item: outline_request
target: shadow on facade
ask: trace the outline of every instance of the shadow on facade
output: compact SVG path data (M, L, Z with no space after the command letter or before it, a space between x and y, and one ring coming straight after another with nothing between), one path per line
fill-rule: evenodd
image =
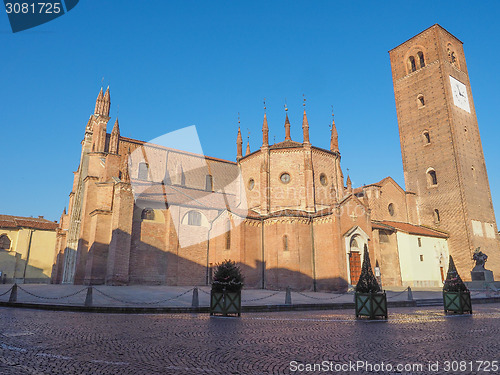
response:
M34 266L26 262L26 259L22 259L21 254L14 251L7 251L3 249L0 249L0 270L2 273L2 277L0 277L0 283L3 283L3 275L6 275L5 283L49 283L50 281L50 277L43 273L43 269Z
M186 258L182 254L192 254L192 249L180 247L174 235L169 240L174 251L164 251L152 245L151 242L168 240L160 233L158 238L147 238L148 243L142 240L139 228L134 228L134 238L129 234L120 230L114 230L110 244L94 243L90 248L87 254L78 254L74 284L99 285L103 284L114 285L161 285L184 286L201 286L210 284L213 274L214 263L207 262L207 255L206 251L195 260ZM265 262L257 261L252 264L238 262L245 279L245 287L252 289L263 289L283 290L290 286L293 290L315 291L346 291L348 284L344 278L315 279L302 272L285 268L267 268ZM62 270L63 257L59 256L53 268L60 275ZM225 260L222 256L217 262ZM61 279L55 276L56 281Z

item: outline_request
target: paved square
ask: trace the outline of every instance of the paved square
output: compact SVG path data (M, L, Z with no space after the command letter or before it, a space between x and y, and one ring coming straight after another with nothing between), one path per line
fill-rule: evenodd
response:
M137 315L81 313L4 308L0 308L0 374L7 374L247 374L334 373L334 371L299 371L301 366L319 364L325 361L337 366L360 361L376 366L382 364L394 366L392 371L340 371L336 373L436 374L457 373L495 373L491 368L488 372L477 371L479 365L476 361L499 361L500 304L474 305L474 316L444 316L441 308L433 307L416 309L391 308L388 321L356 321L351 310L277 313L248 313L239 318L211 318L206 314ZM411 371L395 370L398 364L422 364L422 371L417 367ZM439 371L429 370L428 365L439 360ZM445 371L446 361L450 361L450 371ZM460 361L467 368L460 372Z

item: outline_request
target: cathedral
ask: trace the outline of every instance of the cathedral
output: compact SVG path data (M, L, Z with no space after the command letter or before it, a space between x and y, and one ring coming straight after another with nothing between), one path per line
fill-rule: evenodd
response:
M310 144L307 112L303 107L302 140L291 140L292 125L284 111L284 141L270 144L269 126L264 109L261 147L252 153L248 144L244 153L240 128L237 133L235 162L121 136L117 118L109 134L110 90L101 90L85 129L79 166L74 175L68 210L63 212L57 232L56 259L52 272L52 283L129 285L133 284L208 285L211 281L213 266L227 258L240 264L247 288L314 290L343 290L357 282L360 274L364 245L368 247L375 274L384 286L440 286L446 275L449 254L453 255L460 274L467 280L473 267L472 254L478 246L489 255L488 266L500 277L500 247L475 111L461 42L439 25L435 25L390 51L405 178L405 190L390 177L361 187L353 187L349 177L344 178L335 120L329 130L330 148L323 149Z

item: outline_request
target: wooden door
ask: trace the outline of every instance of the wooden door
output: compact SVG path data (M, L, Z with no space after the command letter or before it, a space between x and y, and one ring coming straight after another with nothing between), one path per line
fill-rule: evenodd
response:
M361 272L361 260L360 253L351 251L349 254L350 274L351 281L351 285L356 285L359 279Z

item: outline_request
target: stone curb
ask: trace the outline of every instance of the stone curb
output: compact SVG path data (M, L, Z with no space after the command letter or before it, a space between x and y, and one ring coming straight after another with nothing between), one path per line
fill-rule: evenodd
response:
M63 305L49 304L21 303L0 302L1 307L23 308L44 310L101 313L134 314L166 314L189 313L209 313L209 306L195 308L189 307L160 307L96 306ZM336 310L349 309L354 309L354 303L309 304L298 304L286 305L282 304L276 305L268 305L242 306L242 312L271 312L294 311ZM442 305L442 299L422 299L410 301L392 301L388 302L388 307L415 307L438 306ZM500 303L500 297L494 297L492 298L472 298L473 304Z

